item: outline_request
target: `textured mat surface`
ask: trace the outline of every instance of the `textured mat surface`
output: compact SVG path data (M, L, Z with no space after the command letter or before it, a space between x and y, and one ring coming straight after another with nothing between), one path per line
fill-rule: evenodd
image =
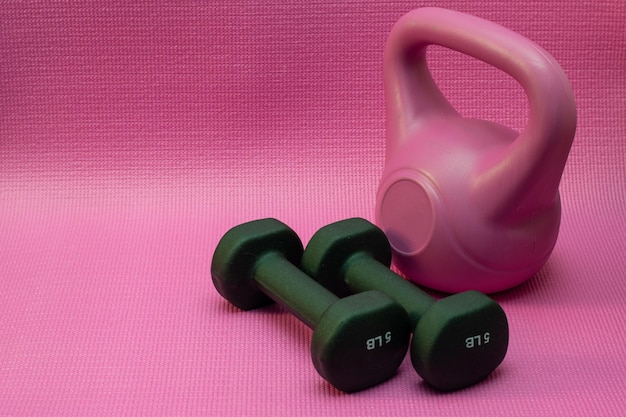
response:
M385 38L395 20L421 2L256 1L210 2L184 0L176 2L6 2L0 9L0 416L222 415L315 416L626 415L625 246L626 202L626 4L622 1L446 1L437 4L493 20L534 40L556 56L572 82L579 110L579 128L562 181L563 219L559 241L547 265L526 284L495 296L508 314L511 332L510 349L502 365L486 382L445 396L427 389L406 359L395 378L382 385L350 396L334 390L316 374L309 357L310 330L276 305L245 314L228 305L213 288L208 270L216 243L226 230L241 222L271 215L293 226L305 243L318 227L348 216L372 218L376 189L384 159L384 110L381 67ZM479 62L433 46L428 59L444 93L463 115L489 119L521 129L529 111L524 93L514 81Z

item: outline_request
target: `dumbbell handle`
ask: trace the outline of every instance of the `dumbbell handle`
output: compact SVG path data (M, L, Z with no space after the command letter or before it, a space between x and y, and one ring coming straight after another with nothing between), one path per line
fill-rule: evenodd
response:
M373 258L367 253L353 255L345 265L343 280L352 292L361 292L371 290L378 290L384 293L393 299L403 307L409 315L410 321L412 326L416 326L418 322L428 308L434 304L436 300L405 279L395 273L386 266Z
M340 298L309 277L297 267L286 259L279 252L271 252L262 256L255 265L255 280L260 290L277 303L283 306L313 330L326 310Z

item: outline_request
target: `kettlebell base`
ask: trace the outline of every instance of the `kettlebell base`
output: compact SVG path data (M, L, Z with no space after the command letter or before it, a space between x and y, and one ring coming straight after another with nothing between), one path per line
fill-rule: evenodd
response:
M475 235L477 239L484 239L481 243L492 242L482 246L493 248L485 253L495 259L486 258L490 263L482 262L483 258L474 256L473 252L462 243L449 222L451 213L428 176L416 170L404 169L391 174L380 185L376 213L376 222L387 236L392 248L394 264L402 274L415 283L441 292L456 293L471 290L475 290L485 293L493 293L509 289L522 283L530 278L543 267L551 253L558 235L558 229L543 237L549 240L541 251L536 251L532 257L520 257L521 248L517 248L513 242L508 242L505 248L502 241L489 241L492 235L485 233ZM506 252L516 262L504 263L497 257ZM462 211L469 211L470 207L465 207Z
M401 255L394 254L393 259L394 265L402 275L415 284L439 291L453 294L471 290L475 290L487 294L508 290L521 284L533 277L543 266L544 262L539 266L535 266L520 270L510 271L490 270L479 265L467 263L461 260L450 257L443 262L445 266L439 265L435 270L426 268L418 259Z

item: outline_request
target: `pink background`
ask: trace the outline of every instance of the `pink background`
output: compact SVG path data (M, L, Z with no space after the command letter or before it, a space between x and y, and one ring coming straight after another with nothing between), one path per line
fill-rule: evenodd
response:
M428 4L417 1L245 1L217 2L187 0L172 2L126 1L23 2L3 1L0 10L0 416L222 415L314 416L626 415L625 246L626 202L626 3L621 0L537 1L455 1L428 3L475 14L506 26L536 41L556 57L572 81L579 110L579 127L562 182L563 220L559 241L548 264L526 284L495 296L507 313L511 329L510 349L503 363L487 381L465 390L442 395L425 387L406 360L392 381L350 396L334 390L316 374L309 357L310 330L277 306L244 313L228 305L213 289L209 271L214 247L227 229L241 222L271 215L293 226L305 243L319 226L350 216L373 217L375 193L384 158L384 110L381 67L385 39L393 23L408 10ZM494 120L520 129L528 113L526 98L518 84L484 64L435 47L428 58L444 92L463 115Z

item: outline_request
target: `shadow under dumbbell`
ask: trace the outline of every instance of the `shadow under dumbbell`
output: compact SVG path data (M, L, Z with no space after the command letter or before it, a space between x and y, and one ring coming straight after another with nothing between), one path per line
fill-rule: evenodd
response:
M478 384L470 385L461 390L443 391L436 388L424 380L419 380L415 381L415 388L418 393L417 395L427 395L439 397L451 397L457 395L461 396L474 395L479 392L488 392L491 397L493 394L493 384L502 384L502 380L506 378L506 376L509 372L507 364L502 364Z

